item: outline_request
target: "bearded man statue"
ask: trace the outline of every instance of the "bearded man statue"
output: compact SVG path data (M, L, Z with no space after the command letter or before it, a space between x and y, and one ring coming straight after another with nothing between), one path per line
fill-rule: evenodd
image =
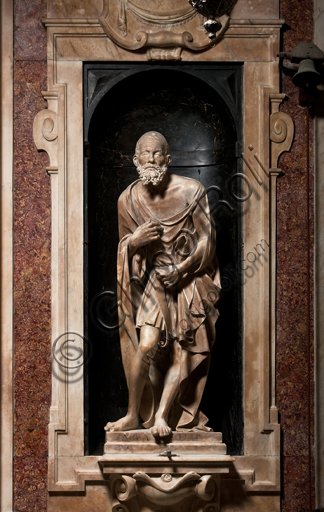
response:
M216 245L215 229L204 187L196 180L169 173L167 169L171 161L168 143L160 133L152 131L144 134L137 142L133 161L139 174L139 179L133 183L121 194L118 203L119 233L120 237L117 262L118 298L121 352L129 393L128 411L126 416L115 422L109 422L104 429L111 431L126 431L138 428L140 415L144 428L150 428L154 436L163 438L170 435L172 430L211 430L207 425L208 420L199 408L209 369L210 353L215 337L215 324L218 317L216 306L220 291L220 280L215 251Z

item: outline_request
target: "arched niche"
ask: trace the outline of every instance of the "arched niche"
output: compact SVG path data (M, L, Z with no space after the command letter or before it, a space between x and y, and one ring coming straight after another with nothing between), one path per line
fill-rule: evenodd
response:
M216 431L221 431L230 454L241 454L243 445L242 378L242 340L241 287L238 264L241 239L240 204L234 197L239 194L232 178L241 170L240 150L242 139L242 100L240 96L241 66L206 66L198 70L193 66L135 66L117 66L89 65L85 70L85 87L84 122L85 146L85 332L92 344L92 357L85 371L85 390L86 446L89 454L100 454L104 440L103 427L108 420L116 420L126 412L128 395L120 354L116 300L116 257L118 241L117 201L121 192L139 176L132 162L136 141L145 131L156 130L164 134L169 143L172 161L169 171L199 180L206 187L217 230L217 254L221 270L223 290L219 306L220 313L208 380L201 407L210 420L209 425Z

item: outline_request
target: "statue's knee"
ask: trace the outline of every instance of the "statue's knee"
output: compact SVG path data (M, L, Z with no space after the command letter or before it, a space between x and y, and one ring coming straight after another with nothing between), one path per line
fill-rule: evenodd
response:
M142 355L144 356L148 354L152 351L153 351L155 347L155 343L145 341L141 341L138 347L138 352Z
M148 326L144 326L141 330L140 341L138 349L143 355L147 355L150 351L153 351L158 344L160 334L159 330L153 327Z

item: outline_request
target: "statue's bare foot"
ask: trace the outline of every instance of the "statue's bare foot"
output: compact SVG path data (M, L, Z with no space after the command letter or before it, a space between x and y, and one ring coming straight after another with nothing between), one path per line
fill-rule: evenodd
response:
M170 435L172 431L172 430L168 425L164 419L160 418L156 420L154 425L151 429L151 432L153 436L158 437L166 437Z
M126 415L126 416L122 418L115 422L108 422L104 429L107 431L126 431L136 429L138 428L138 417L134 418L133 416Z

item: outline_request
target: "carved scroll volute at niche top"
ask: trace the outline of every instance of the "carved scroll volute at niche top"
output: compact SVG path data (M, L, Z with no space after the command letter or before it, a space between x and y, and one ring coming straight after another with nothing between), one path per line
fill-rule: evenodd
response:
M53 108L56 108L58 96L57 92L42 92L43 96L48 102L49 108L39 112L34 119L33 132L34 141L37 149L40 151L44 151L49 155L50 161L50 166L46 168L46 169L49 174L58 172L58 129L57 114Z
M270 166L272 170L277 168L279 156L284 152L290 150L294 136L294 123L288 114L279 111L279 107L282 101L286 98L286 94L270 94L270 106L271 110L270 121L270 139L271 143L270 150Z
M102 27L108 36L112 40L119 46L128 50L138 50L145 47L158 48L185 48L195 51L203 50L214 44L216 40L220 38L227 28L229 23L229 17L225 14L218 18L221 27L216 34L216 38L211 41L203 27L204 18L185 0L178 0L177 5L177 10L171 10L172 2L165 0L153 3L153 8L148 10L151 3L143 0L103 0L103 10L99 20Z

